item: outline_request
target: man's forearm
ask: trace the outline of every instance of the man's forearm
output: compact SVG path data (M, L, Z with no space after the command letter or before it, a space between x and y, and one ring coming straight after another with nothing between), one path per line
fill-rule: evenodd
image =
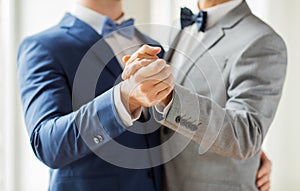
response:
M190 92L190 91L180 86L175 86L174 100L169 110L161 116L157 117L157 121L164 125L185 136L190 137L202 147L204 152L209 150L228 157L239 159L244 159L253 156L260 148L262 143L263 133L267 130L262 130L262 128L268 127L271 119L260 119L264 122L260 126L256 119L257 116L253 116L249 113L241 111L226 110L210 99Z

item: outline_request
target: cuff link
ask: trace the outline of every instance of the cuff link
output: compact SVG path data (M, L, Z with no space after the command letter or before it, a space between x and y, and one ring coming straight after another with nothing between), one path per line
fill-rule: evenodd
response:
M93 139L96 144L98 144L104 140L103 136L99 135L98 135L93 138Z

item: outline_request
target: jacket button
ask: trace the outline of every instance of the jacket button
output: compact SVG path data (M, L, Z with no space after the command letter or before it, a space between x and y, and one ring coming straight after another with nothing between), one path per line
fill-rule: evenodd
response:
M103 136L99 135L98 135L93 138L93 139L96 144L98 144L104 140Z
M175 118L175 122L177 123L180 123L181 122L181 118L182 117L178 116Z

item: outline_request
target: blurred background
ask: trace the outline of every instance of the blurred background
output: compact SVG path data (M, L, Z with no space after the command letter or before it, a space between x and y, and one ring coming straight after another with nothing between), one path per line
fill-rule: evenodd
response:
M0 191L46 191L48 186L48 169L36 159L30 147L28 135L24 127L16 79L16 54L18 45L22 39L26 36L34 34L59 22L65 12L71 9L75 0L0 0ZM288 46L289 58L289 63L287 77L281 102L275 119L264 143L263 147L269 157L273 161L272 184L271 191L300 191L300 154L299 150L300 142L300 130L298 118L300 106L300 53L298 53L300 45L300 13L299 9L300 5L300 1L296 0L290 0L286 1L278 0L248 0L249 5L255 14L274 28L284 39ZM137 23L143 24L148 23L170 25L174 19L179 18L179 6L187 6L192 8L196 11L196 0L123 0L126 13L130 16L137 18Z

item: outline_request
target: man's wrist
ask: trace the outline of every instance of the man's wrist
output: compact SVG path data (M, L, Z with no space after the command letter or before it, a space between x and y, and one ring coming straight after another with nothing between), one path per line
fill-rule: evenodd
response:
M141 105L131 96L129 94L125 89L127 88L125 87L124 86L124 82L121 82L120 85L120 90L121 100L124 106L131 116L135 116L134 115L136 112L137 111L141 109Z

